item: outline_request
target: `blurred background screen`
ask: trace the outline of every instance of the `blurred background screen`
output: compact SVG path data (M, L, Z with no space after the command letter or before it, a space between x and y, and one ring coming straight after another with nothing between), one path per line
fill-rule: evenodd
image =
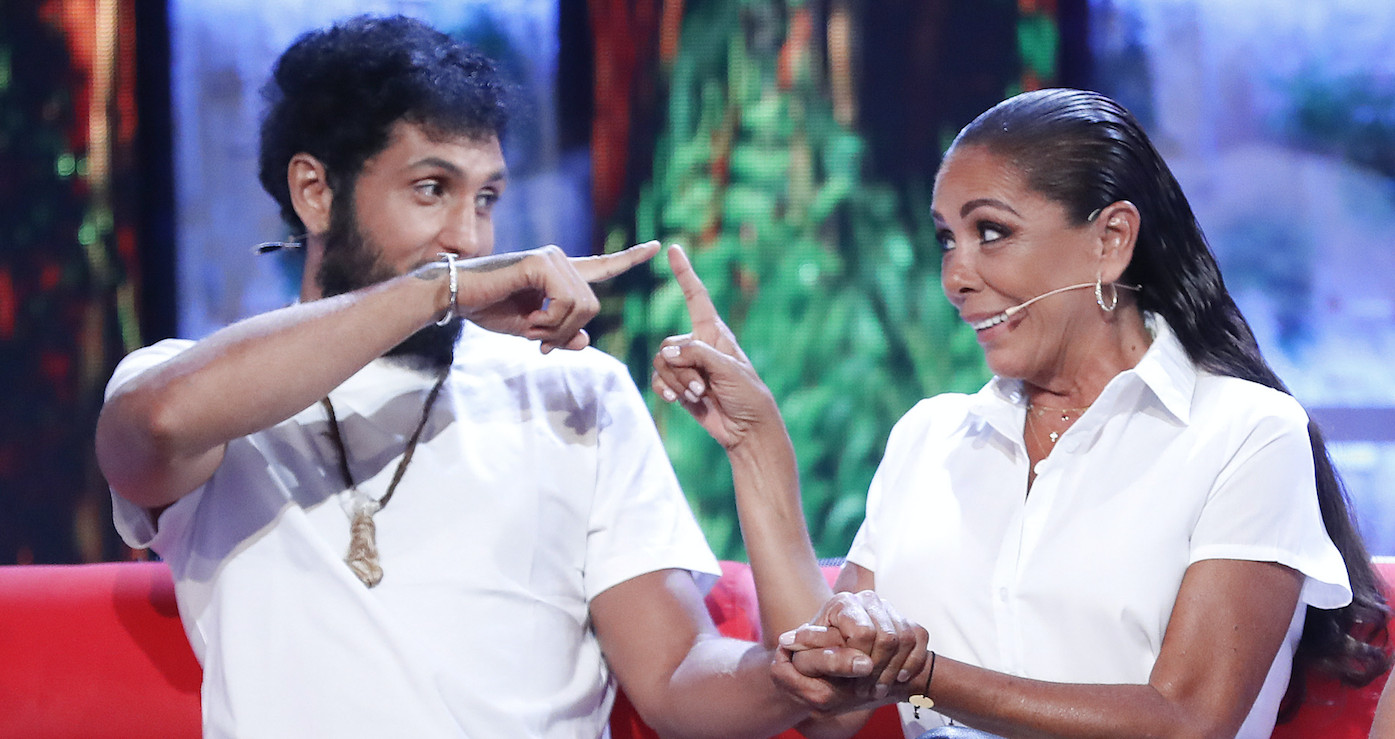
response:
M500 250L556 243L572 254L600 253L653 237L686 245L721 310L779 400L798 452L808 520L820 556L842 556L861 520L866 490L892 424L918 399L941 391L974 391L988 378L977 343L941 295L929 205L934 169L953 134L978 113L1020 90L1059 85L1099 89L1135 111L1177 174L1271 363L1325 429L1374 553L1395 555L1395 186L1395 60L1384 52L1395 37L1395 6L1346 0L1318 4L1289 0L335 0L260 2L36 0L0 4L0 365L0 562L72 562L145 556L122 547L111 528L107 492L92 460L91 437L103 385L121 354L169 335L195 338L295 299L296 253L253 256L254 244L289 237L255 176L260 90L277 55L302 32L358 12L409 13L498 58L522 103L504 142L511 182L497 216ZM688 330L681 299L661 262L604 288L602 314L591 328L599 346L627 362L647 395L650 356L664 336ZM679 477L718 555L743 557L724 453L684 413L648 399Z

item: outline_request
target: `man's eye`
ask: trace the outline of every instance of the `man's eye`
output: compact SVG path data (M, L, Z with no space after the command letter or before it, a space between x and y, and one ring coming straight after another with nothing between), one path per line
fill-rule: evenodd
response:
M441 197L444 193L444 189L438 181L428 180L416 184L415 189L418 193L428 197L435 198Z
M475 207L480 210L488 211L497 203L499 196L497 192L493 191L485 191L476 195L475 200Z

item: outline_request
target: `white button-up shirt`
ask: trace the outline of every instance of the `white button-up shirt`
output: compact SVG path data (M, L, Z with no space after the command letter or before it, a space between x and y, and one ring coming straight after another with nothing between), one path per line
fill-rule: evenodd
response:
M616 689L591 626L589 604L598 594L637 575L669 567L714 574L720 572L672 472L649 414L623 364L597 351L539 353L536 344L466 325L453 366L394 497L375 518L384 579L370 591L343 563L349 540L346 488L319 403L272 427L233 441L213 478L164 512L156 533L146 512L115 496L116 525L131 546L151 546L170 563L184 627L203 667L204 734L219 737L534 737L592 739L604 733ZM435 377L386 360L378 359L331 393L355 481L364 493L379 499L388 487ZM133 354L116 370L112 388L186 349L192 342L167 341Z
M1306 575L1298 607L1286 640L1240 736L1268 737L1285 687L1306 604L1326 609L1344 606L1351 596L1343 559L1325 532L1318 507L1306 414L1292 397L1251 382L1199 372L1163 320L1152 321L1156 340L1136 367L1116 376L1041 462L1028 495L1028 456L1022 435L1026 405L1020 382L996 378L975 395L947 394L921 401L896 424L868 495L867 515L847 558L875 573L877 591L908 616L927 627L936 653L997 671L1040 680L1077 683L1146 684L1157 656L1187 566L1204 558L1278 562ZM915 723L903 706L907 737L942 723L935 715Z

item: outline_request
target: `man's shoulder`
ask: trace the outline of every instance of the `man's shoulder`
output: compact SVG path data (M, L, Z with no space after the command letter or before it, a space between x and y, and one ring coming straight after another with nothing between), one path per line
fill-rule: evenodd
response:
M493 332L467 324L457 349L453 370L468 373L488 372L511 376L564 375L592 382L603 382L619 376L629 377L627 367L616 358L594 347L577 350L558 349L545 354L541 352L538 341Z
M145 371L170 359L192 346L196 342L186 339L169 338L135 350L121 360L113 372L106 389L106 396L110 397L114 391L126 382Z
M122 364L145 362L159 362L170 358L186 350L195 344L195 340L180 338L166 338L144 347L139 348L131 352L122 360Z

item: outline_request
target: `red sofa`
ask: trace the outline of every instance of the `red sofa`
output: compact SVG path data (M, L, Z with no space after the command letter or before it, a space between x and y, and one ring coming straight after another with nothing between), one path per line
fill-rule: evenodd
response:
M177 615L170 576L164 564L140 562L61 566L0 566L0 737L196 737L200 734L199 684L201 671L188 646ZM1276 729L1274 738L1366 739L1384 677L1362 690L1346 690L1328 681L1313 681L1307 702L1293 721ZM707 598L708 609L724 634L738 638L755 639L758 620L750 571L743 563L723 562L724 575ZM640 719L622 695L611 715L613 739L650 739L656 736ZM901 732L891 707L880 709L857 736L863 739L900 739ZM1395 582L1395 560L1377 562L1386 583ZM781 737L799 737L792 730Z

